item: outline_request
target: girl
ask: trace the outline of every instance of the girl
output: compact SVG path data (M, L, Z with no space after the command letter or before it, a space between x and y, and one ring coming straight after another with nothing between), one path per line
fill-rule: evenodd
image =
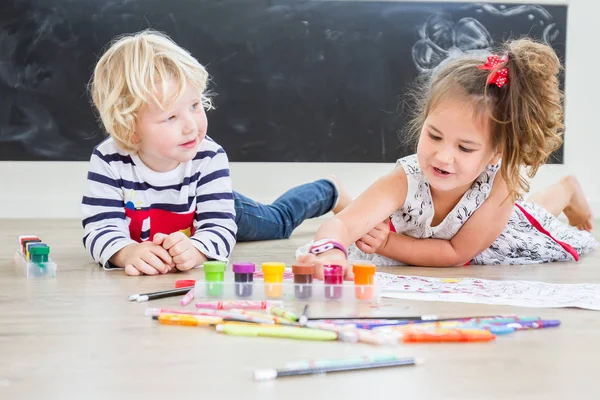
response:
M417 153L399 160L395 169L377 181L343 211L320 227L307 254L298 256L300 262L347 265L347 259L369 261L379 265L407 264L423 266L456 266L468 264L522 264L574 260L590 251L598 244L591 234L591 212L580 186L574 178L568 177L526 202L518 201L529 188L520 171L524 168L531 179L554 150L560 147L562 130L562 98L557 77L560 71L560 62L551 48L525 38L505 43L500 56L489 56L487 61L470 56L446 60L416 92L420 94L416 115L409 127L418 139ZM556 217L564 211L571 226L561 223ZM392 234L380 222L390 216ZM322 269L318 268L317 277L322 278ZM352 279L351 271L347 270L346 277Z

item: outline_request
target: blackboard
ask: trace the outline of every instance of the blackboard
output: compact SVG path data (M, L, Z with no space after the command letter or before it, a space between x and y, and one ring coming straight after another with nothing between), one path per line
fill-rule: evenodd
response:
M209 69L217 108L209 113L209 134L224 147L232 161L263 162L389 162L413 152L413 147L399 134L406 122L406 112L400 105L407 86L420 72L431 68L450 54L486 48L508 38L529 35L549 42L564 61L567 6L514 5L462 3L266 0L52 0L5 0L0 18L0 160L88 160L92 150L105 136L92 109L86 87L95 63L105 46L115 35L153 28L167 33ZM562 149L555 154L554 162L562 162Z

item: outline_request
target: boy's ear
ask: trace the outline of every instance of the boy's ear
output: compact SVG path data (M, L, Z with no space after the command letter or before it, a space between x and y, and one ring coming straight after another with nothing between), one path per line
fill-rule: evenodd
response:
M130 142L132 149L130 150L134 153L138 153L140 149L141 139L141 138L138 134L134 132L132 135L131 133Z
M132 143L137 146L141 141L141 139L139 135L135 132L132 134L131 141Z

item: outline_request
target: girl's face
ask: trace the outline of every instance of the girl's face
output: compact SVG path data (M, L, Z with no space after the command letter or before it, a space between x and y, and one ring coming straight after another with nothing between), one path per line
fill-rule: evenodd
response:
M418 161L433 191L442 192L452 192L456 194L462 194L470 187L475 179L485 170L487 166L498 162L500 155L493 147L491 134L487 118L478 118L472 105L467 101L458 101L454 99L448 99L440 102L427 116L420 135L417 151Z

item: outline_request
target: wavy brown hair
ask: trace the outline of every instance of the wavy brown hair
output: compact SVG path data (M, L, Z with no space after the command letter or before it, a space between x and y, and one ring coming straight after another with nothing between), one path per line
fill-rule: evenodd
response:
M507 42L497 52L500 56L507 55L507 61L498 65L492 71L476 68L484 64L486 57L468 56L449 59L439 66L431 75L420 77L410 94L417 103L407 127L409 135L414 139L418 139L427 116L441 101L458 96L472 100L477 116L488 118L494 147L502 153L501 173L507 184L510 196L516 200L529 190L529 184L520 171L523 166L529 179L536 175L539 167L547 161L552 152L558 149L562 143L563 123L563 95L559 88L558 77L561 71L561 64L555 52L547 45L528 39L520 39ZM504 67L508 67L508 83L501 87L488 83L488 77Z

